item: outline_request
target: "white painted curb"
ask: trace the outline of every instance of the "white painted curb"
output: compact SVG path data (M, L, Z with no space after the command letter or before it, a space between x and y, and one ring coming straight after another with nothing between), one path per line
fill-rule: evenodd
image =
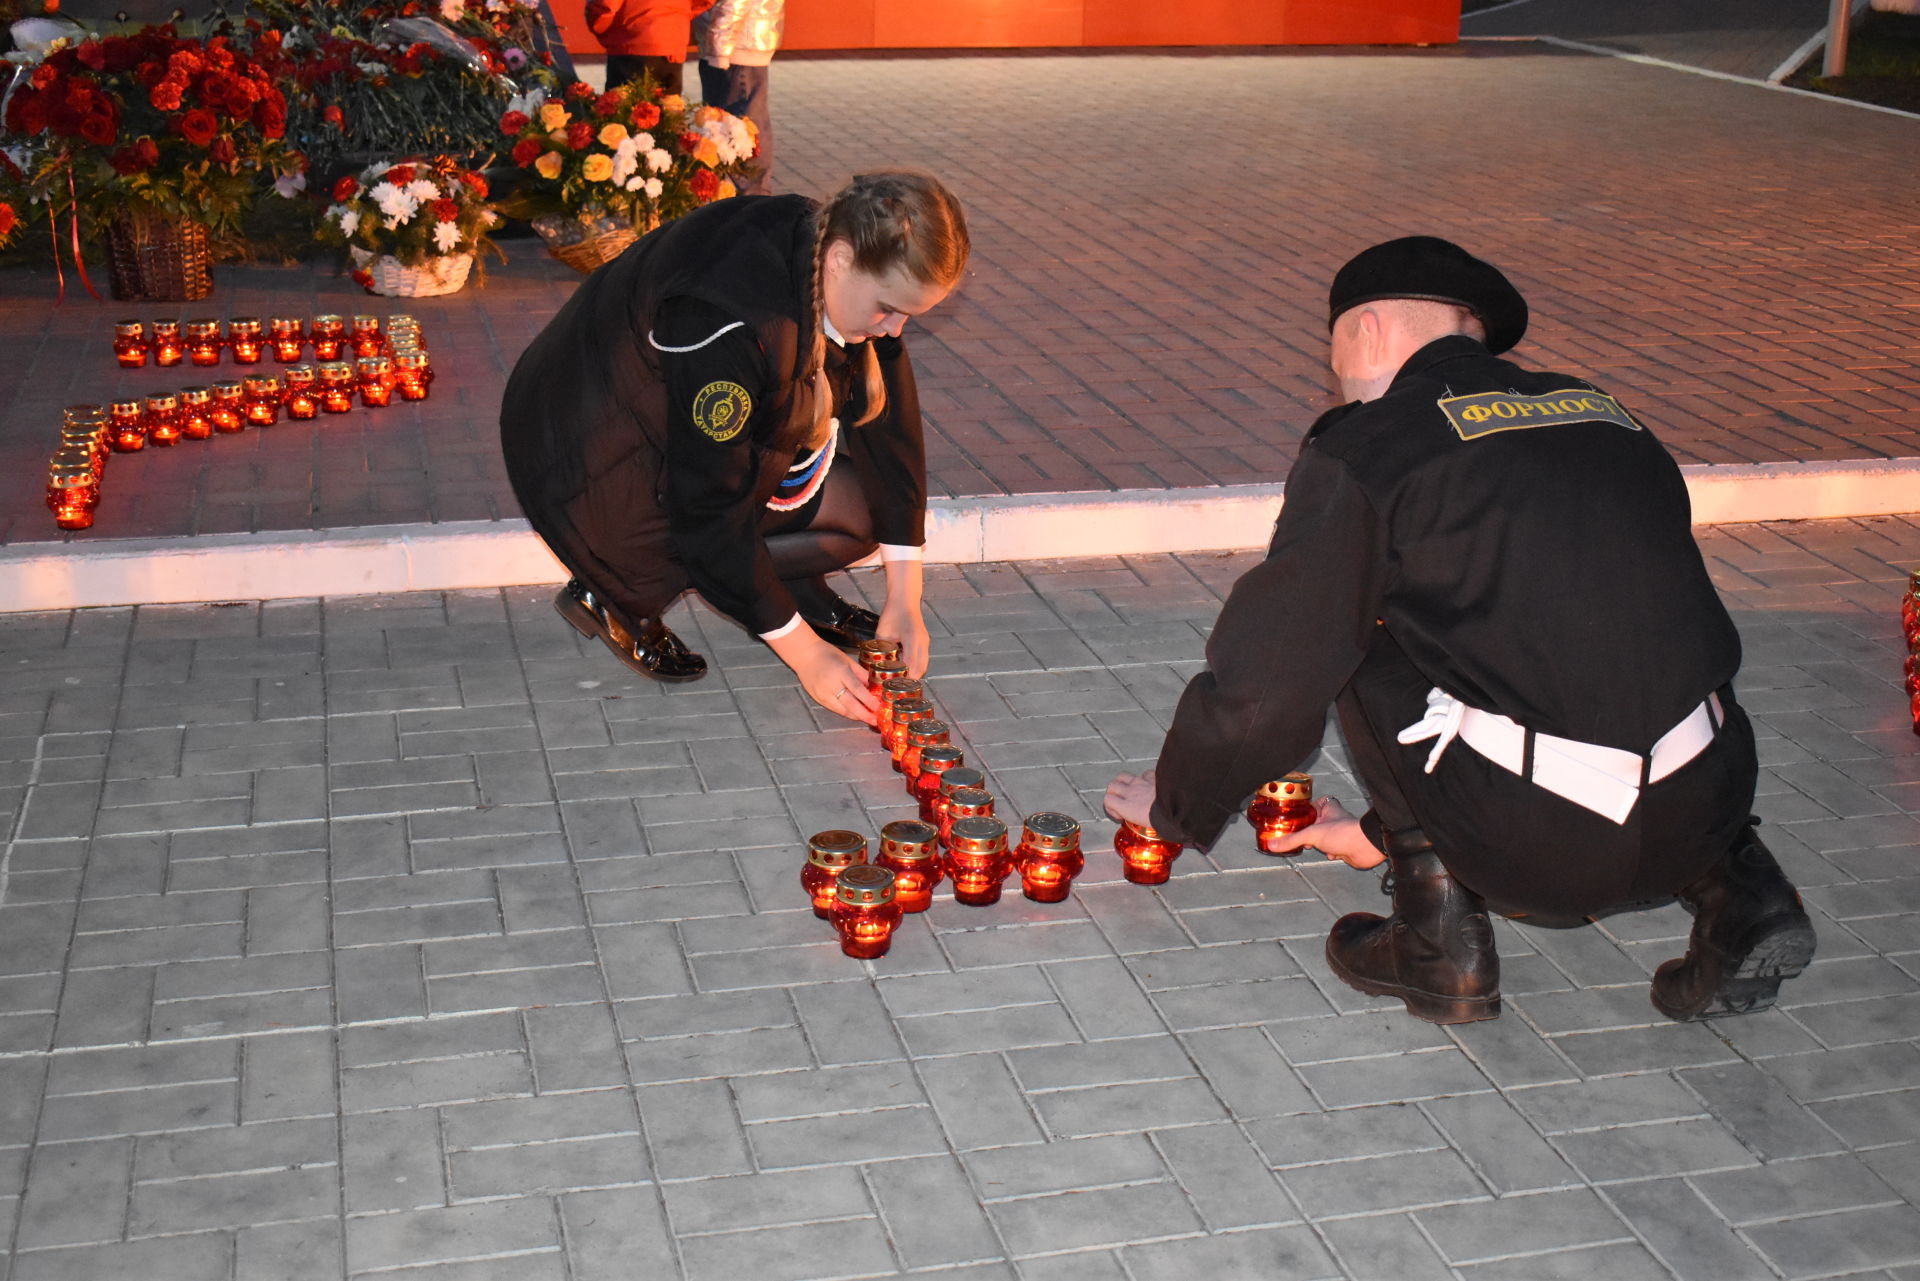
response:
M296 598L545 584L560 581L566 574L522 519L160 539L84 539L62 543L29 543L0 548L0 612L59 610L86 606ZM1260 484L1150 491L1099 492L935 500L930 504L927 555L932 562L958 563L1257 548L1265 545L1283 498L1283 484ZM1697 524L1854 517L1920 511L1920 457L1894 460L1694 466L1684 468Z

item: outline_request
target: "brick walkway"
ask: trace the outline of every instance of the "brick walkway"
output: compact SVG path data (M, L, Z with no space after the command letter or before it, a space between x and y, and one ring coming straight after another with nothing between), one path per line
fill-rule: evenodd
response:
M1688 918L1674 906L1567 933L1499 923L1508 1011L1497 1021L1441 1031L1331 980L1320 942L1336 913L1382 904L1373 875L1258 856L1241 830L1210 858L1189 852L1161 891L1128 886L1102 851L1068 903L964 909L942 896L875 964L843 959L798 896L803 835L903 816L899 789L863 730L827 728L763 651L705 613L678 620L718 659L718 675L686 688L641 684L555 619L542 590L1 616L0 799L10 816L0 892L0 1243L14 1246L6 1281L446 1279L771 1281L919 1273L972 1280L1373 1278L1912 1277L1920 1261L1920 878L1920 745L1901 719L1896 600L1904 567L1920 560L1920 519L1713 529L1702 540L1748 645L1742 692L1761 729L1766 837L1807 893L1821 955L1774 1012L1697 1027L1666 1024L1647 1005L1646 974L1681 948ZM935 569L936 695L1011 812L1059 807L1086 819L1089 849L1105 850L1096 796L1115 769L1149 756L1241 555ZM1323 791L1354 799L1335 750L1317 766Z
M856 168L898 162L943 173L967 201L979 249L971 279L914 340L930 428L933 489L951 495L1157 488L1282 479L1298 437L1330 400L1322 364L1323 289L1334 268L1365 242L1418 230L1450 234L1513 270L1539 316L1522 360L1583 370L1623 395L1691 462L1920 456L1920 406L1913 355L1920 342L1920 237L1911 214L1915 121L1666 70L1519 43L1424 51L783 60L774 71L784 183L824 193ZM512 359L563 299L574 277L522 241L485 290L413 303L446 376L430 403L115 460L93 542L103 538L478 519L515 514L492 440L498 393ZM129 307L86 300L51 309L48 275L0 272L0 539L37 542L55 534L38 488L61 404L174 384L156 370L124 375L110 366L108 326ZM212 313L350 311L369 302L321 270L224 267ZM867 141L848 122L864 104L884 104L885 129Z
M1766 79L1812 36L1825 30L1830 7L1826 0L1743 0L1733 5L1721 0L1528 0L1462 17L1461 36L1553 36L1753 79Z

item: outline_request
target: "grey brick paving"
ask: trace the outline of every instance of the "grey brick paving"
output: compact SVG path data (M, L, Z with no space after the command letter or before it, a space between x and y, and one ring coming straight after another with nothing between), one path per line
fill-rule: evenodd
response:
M1682 947L1688 918L1672 905L1568 933L1500 922L1508 1012L1497 1022L1439 1029L1333 982L1318 949L1335 914L1380 903L1375 879L1337 866L1271 862L1231 832L1212 856L1188 852L1158 892L1122 882L1096 802L1116 760L1145 760L1240 555L935 568L928 589L938 615L972 630L936 638L935 694L1015 813L1046 803L1083 817L1092 866L1068 903L963 909L944 897L869 965L844 959L798 896L799 836L828 820L872 832L908 807L863 731L835 727L711 613L684 609L675 622L719 658L718 676L686 689L642 686L556 623L538 590L0 617L6 653L124 690L76 722L46 684L9 693L0 769L20 781L0 904L0 1214L12 1281L28 1278L714 1278L1220 1278L1911 1277L1920 1266L1919 744L1902 723L1894 604L1903 566L1920 559L1920 522L1896 518L1711 530L1702 542L1747 638L1756 691L1798 691L1757 718L1770 768L1757 806L1816 914L1822 955L1772 1012L1703 1026L1668 1025L1646 1004L1647 973ZM107 642L259 656L247 684L318 666L317 700L228 699L195 668ZM1336 740L1316 766L1324 791L1353 797ZM1175 584L1139 629L1111 621ZM463 658L466 626L485 628L484 665Z

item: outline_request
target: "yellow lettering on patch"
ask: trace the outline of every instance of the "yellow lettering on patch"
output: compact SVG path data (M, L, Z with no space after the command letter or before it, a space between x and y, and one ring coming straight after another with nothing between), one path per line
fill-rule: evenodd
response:
M1549 422L1562 423L1582 421L1608 422L1637 432L1642 427L1609 395L1598 393L1571 395L1563 391L1536 397L1507 392L1489 392L1443 398L1436 403L1464 441L1487 435L1542 426Z
M738 384L728 381L716 381L708 384L696 395L692 408L692 416L696 426L707 436L717 442L724 443L738 436L745 427L753 406L749 393Z

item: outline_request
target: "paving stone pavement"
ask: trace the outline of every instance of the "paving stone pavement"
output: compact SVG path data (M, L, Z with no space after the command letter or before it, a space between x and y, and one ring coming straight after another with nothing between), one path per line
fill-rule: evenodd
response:
M1718 0L1521 0L1461 16L1461 36L1554 36L1749 79L1766 79L1813 36L1824 32L1831 6L1824 0L1742 0L1737 5Z
M1382 905L1374 875L1258 855L1240 828L1208 856L1188 851L1158 891L1123 883L1096 802L1110 775L1149 758L1242 554L932 568L937 700L1011 813L1062 809L1084 820L1091 865L1068 902L964 909L942 893L877 962L845 959L797 890L804 835L834 825L872 832L908 810L870 735L813 709L758 645L701 609L676 618L717 660L707 681L671 689L638 681L556 619L542 589L0 616L0 809L0 1233L6 1281L821 1279L914 1273L944 1278L1685 1278L1920 1277L1920 744L1902 720L1896 602L1904 567L1920 561L1920 517L1713 529L1702 542L1747 643L1741 695L1760 726L1766 836L1807 896L1821 955L1769 1013L1690 1026L1667 1024L1647 1004L1647 973L1682 947L1688 917L1675 905L1564 933L1500 922L1507 1006L1500 1020L1443 1031L1332 980L1320 944L1337 913ZM1312 765L1325 792L1355 798L1332 739Z
M1413 51L1308 50L996 57L782 58L772 74L783 187L823 195L866 167L912 164L943 175L967 204L977 252L968 281L911 336L928 424L931 490L944 496L1150 489L1283 480L1302 433L1332 401L1324 362L1325 288L1337 266L1367 243L1416 231L1450 235L1511 270L1537 317L1519 360L1582 372L1624 397L1685 462L1732 463L1919 456L1920 234L1913 218L1912 162L1920 121L1529 42ZM568 296L578 277L522 240L483 290L401 303L371 300L322 268L221 267L215 298L180 310L218 315L408 310L421 316L441 377L431 401L113 459L96 528L73 541L517 517L494 440L499 392L518 353ZM110 363L110 324L130 309L77 294L53 308L51 273L5 269L0 285L0 542L57 539L39 486L62 404L192 382L155 369L122 373ZM851 114L885 111L883 134L849 127Z

